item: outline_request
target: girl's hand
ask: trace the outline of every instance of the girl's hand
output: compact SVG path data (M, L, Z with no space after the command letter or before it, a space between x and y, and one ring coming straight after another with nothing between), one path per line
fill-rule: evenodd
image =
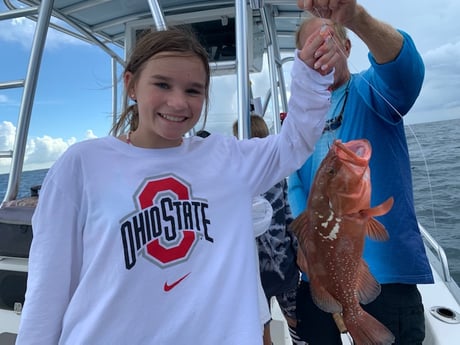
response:
M337 48L332 39L333 32L329 25L323 25L306 39L303 47L298 54L299 58L303 61L310 67L316 70L323 75L329 74L333 69L339 57Z

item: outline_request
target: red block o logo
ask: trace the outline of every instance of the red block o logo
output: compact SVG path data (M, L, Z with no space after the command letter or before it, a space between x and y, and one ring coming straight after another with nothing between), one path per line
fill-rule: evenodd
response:
M146 246L146 253L153 258L163 264L166 264L186 257L195 242L196 238L195 230L185 230L181 232L183 236L179 243L173 246L164 247L159 238L149 242ZM139 200L141 209L144 209L153 206L156 195L167 191L171 192L177 195L178 200L189 200L190 196L188 187L172 177L166 178L148 182L143 190L139 195L138 200Z

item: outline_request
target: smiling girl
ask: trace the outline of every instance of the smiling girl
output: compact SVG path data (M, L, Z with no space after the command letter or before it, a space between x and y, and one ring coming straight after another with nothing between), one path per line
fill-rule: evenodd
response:
M252 199L298 168L310 154L322 130L329 102L332 73L322 76L336 53L327 43L320 40L312 41L302 50L305 57L320 56L317 60L325 68L320 74L295 56L289 113L279 134L260 139L240 140L214 133L205 139L197 136L183 138L185 134L195 126L203 112L206 117L210 82L210 70L206 52L191 33L177 29L168 30L147 33L139 40L128 61L123 76L127 96L134 101L121 116L110 136L77 143L70 147L49 171L41 190L39 203L33 218L34 237L31 249L26 297L17 344L189 344L252 345L261 343L262 336L258 312L257 277L251 210Z

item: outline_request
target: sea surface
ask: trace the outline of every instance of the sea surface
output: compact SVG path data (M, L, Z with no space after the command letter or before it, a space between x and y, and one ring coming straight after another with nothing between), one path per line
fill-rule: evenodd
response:
M418 220L445 250L449 262L450 272L455 281L460 284L460 144L460 119L451 120L411 125L406 127L406 135L410 151L411 159L415 204Z
M419 221L445 250L447 256L452 277L460 284L460 119L418 124L406 126L406 134L410 150L414 190L415 206ZM23 172L20 185L19 197L30 196L30 187L41 184L47 169ZM0 202L3 198L7 187L7 174L0 174Z

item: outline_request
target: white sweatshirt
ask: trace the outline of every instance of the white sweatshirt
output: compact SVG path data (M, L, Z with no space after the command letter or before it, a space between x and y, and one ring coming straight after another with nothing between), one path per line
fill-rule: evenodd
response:
M332 82L332 73L324 78L296 59L294 63L289 112L279 135L245 140L214 134L205 139L198 137L186 138L180 147L161 149L145 149L129 145L113 137L108 137L80 142L70 147L49 171L41 189L40 198L32 223L34 236L30 254L28 284L17 344L82 344L221 345L253 345L262 343L258 303L257 276L251 210L252 199L301 166L311 153L324 125L330 95L327 89Z

